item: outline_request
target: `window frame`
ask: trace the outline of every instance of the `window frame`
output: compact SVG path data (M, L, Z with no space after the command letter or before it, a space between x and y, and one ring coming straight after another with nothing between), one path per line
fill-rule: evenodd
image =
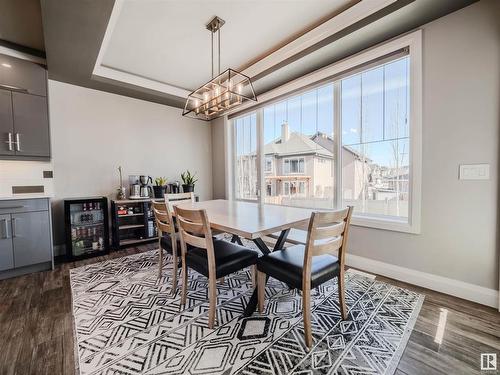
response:
M356 213L352 217L351 224L358 226L417 234L420 233L421 215L422 143L422 31L418 30L381 44L297 79L259 96L259 101L264 103L279 97L294 96L298 90L308 91L306 88L321 82L328 84L328 77L333 77L331 82L334 86L334 108L340 108L340 79L334 77L361 65L388 55L402 49L409 49L409 107L408 119L410 124L409 135L410 152L409 157L409 182L408 218L403 220L395 217ZM259 151L263 149L263 112L264 106L247 104L237 110L249 109L256 106L252 112L257 112L257 168L261 186L265 186L264 169L264 155ZM343 207L342 196L342 143L338 136L334 138L334 165L339 166L334 168L335 172L333 183L335 194L334 203L337 208ZM340 110L334 112L334 134L341 134ZM231 166L226 175L229 186L235 185L230 175L235 173ZM226 132L231 133L232 123L237 117L226 121ZM259 194L257 201L264 204L265 194ZM234 190L228 189L234 193L229 198L235 197ZM235 146L226 145L229 150ZM306 168L304 160L304 174Z
M283 175L302 175L306 174L306 168L305 157L286 157L282 159L283 165ZM288 161L289 167L290 170L291 162L293 160L297 160L297 166L298 172L287 172L285 171L285 167L286 161ZM303 171L300 171L300 161L302 160Z
M265 156L264 159L264 172L267 173L273 173L273 157L267 156ZM267 167L269 161L270 168L268 170Z

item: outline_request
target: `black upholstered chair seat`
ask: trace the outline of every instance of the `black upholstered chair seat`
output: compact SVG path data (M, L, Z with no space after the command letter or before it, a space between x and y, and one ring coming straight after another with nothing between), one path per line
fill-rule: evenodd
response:
M220 278L249 266L256 264L258 257L258 252L242 246L223 240L213 240L215 260L216 274L216 278ZM206 249L194 248L186 253L186 262L188 266L208 278L209 275L207 253Z
M171 238L171 235L167 233L164 233L161 239L161 247L168 253L172 255L173 254ZM177 244L177 254L180 258L182 252L181 247L180 240L178 236L176 236Z
M305 249L305 245L295 245L280 251L276 251L259 258L257 265L258 271L263 272L270 276L283 282L293 288L302 289L302 282L303 268ZM338 258L332 255L327 254L312 257L311 274L311 289L337 276L340 270Z

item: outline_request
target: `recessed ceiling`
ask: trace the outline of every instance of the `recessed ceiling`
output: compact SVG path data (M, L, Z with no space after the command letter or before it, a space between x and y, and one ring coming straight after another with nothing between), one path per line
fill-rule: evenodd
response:
M145 2L128 0L123 2L102 58L101 65L110 68L188 90L192 90L200 86L211 78L211 66L210 33L204 26L216 15L227 21L221 31L221 70L230 67L238 69L245 67L304 32L320 23L345 8L357 2L352 0L289 0L271 1L259 0L183 1Z
M420 26L473 3L478 0L356 0L352 1L290 0L226 0L180 0L146 1L113 0L82 1L41 0L49 78L56 80L182 108L189 89L195 88L210 78L210 35L203 27L215 14L227 19L222 34L222 49L223 67L229 65L234 68L246 68L242 71L251 77L258 96L289 81ZM324 18L324 22L301 36L295 35L319 19ZM240 20L234 32L229 32L235 14L239 14ZM195 8L192 14L173 10L178 6ZM260 29L267 29L270 35L260 33ZM191 40L191 44L181 44L181 40ZM268 55L262 57L268 50L277 48ZM123 26L129 37L119 31ZM120 25L128 16L129 24ZM230 46L231 37L237 44ZM332 12L324 13L329 5ZM190 31L181 33L179 27ZM199 19L195 23L192 19L194 15ZM186 89L173 87L174 83ZM173 63L181 66L173 69ZM238 7L246 8L243 13Z

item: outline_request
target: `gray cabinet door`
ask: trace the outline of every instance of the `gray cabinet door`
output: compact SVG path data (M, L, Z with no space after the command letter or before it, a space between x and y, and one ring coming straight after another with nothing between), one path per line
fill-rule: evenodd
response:
M46 69L39 65L32 62L5 55L0 55L1 62L6 65L0 67L0 86L9 87L16 90L24 90L31 94L46 96L47 94L47 73Z
M12 238L11 233L11 215L0 215L0 271L11 269L14 267L13 246Z
M12 232L14 252L14 264L16 268L51 261L50 237L49 214L47 211L41 211L37 212L31 212L11 214L12 220Z
M15 138L20 141L16 146L16 155L23 156L50 157L50 148L49 127L47 105L47 98L39 96L13 92L12 95Z
M14 141L13 119L12 112L12 101L11 92L6 90L0 90L0 155L14 155L15 151L14 150L15 148L13 143L10 143L10 147L8 142L10 134L11 141Z

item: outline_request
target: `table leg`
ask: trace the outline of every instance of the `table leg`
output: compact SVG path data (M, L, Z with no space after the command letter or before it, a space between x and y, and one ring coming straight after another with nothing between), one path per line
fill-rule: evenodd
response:
M243 246L243 244L239 236L238 236L234 234L233 233L231 240L232 243L236 243L242 246Z
M249 317L255 312L257 304L258 299L257 292L257 288L255 288L253 293L247 305L243 314L244 317ZM281 233L272 251L282 250L288 236L290 229L284 229ZM269 248L261 238L258 238L253 240L255 244L264 255L270 253L271 251ZM266 283L269 277L267 274L265 279Z

